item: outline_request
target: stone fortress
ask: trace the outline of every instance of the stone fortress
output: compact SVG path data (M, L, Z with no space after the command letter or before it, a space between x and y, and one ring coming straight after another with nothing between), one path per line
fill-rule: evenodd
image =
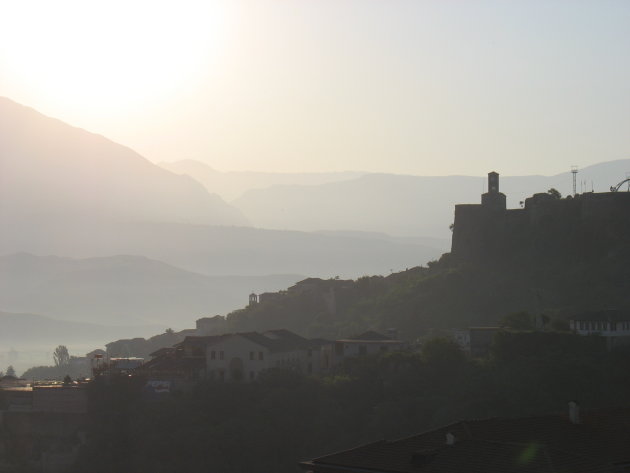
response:
M630 241L630 192L620 192L586 193L560 198L549 193L537 193L523 201L522 208L506 209L506 197L499 189L499 174L491 171L488 175L488 191L481 196L481 204L456 204L452 241L452 257L459 260L475 260L508 257L515 253L531 250L557 250L562 249L573 252L597 253L598 247L603 253Z

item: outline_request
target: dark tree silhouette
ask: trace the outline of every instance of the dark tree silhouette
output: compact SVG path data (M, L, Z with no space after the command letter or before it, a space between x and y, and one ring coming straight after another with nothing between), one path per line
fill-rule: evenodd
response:
M55 366L60 367L66 366L69 364L70 356L67 347L64 345L59 345L55 350L53 354L53 358L54 360Z

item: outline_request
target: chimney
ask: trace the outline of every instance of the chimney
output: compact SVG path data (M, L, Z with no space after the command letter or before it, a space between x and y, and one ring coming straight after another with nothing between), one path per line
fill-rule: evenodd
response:
M447 432L446 435L446 445L450 446L454 445L456 441L456 437L450 432Z
M579 424L581 423L580 414L579 404L575 401L571 401L567 404L569 404L569 419L572 424Z

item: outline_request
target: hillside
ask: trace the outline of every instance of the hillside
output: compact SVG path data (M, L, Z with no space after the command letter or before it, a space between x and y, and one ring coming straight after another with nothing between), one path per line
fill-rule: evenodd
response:
M174 174L151 163L130 149L115 143L101 136L73 127L4 98L0 98L0 224L15 234L25 234L36 231L39 224L52 224L104 222L155 221L226 225L246 225L247 221L238 210L228 205L219 196L207 192L199 183L188 177Z
M65 320L106 325L155 325L182 328L191 326L196 318L230 311L243 305L251 291L261 292L279 290L302 278L298 275L250 276L207 276L182 270L161 262L142 257L126 256L81 259L63 258L53 256L41 257L22 253L0 257L0 308L12 312L29 312Z
M524 209L510 212L511 218L493 208L480 222L456 221L455 234L471 240L471 245L454 254L446 254L437 262L384 277L373 276L347 281L310 279L297 284L274 299L230 314L227 319L232 330L263 330L282 326L312 337L334 337L351 335L369 329L384 330L395 326L403 338L410 340L426 335L433 329L463 328L476 325L496 325L502 316L523 311L561 323L572 315L586 310L630 309L630 297L627 290L630 279L630 193L589 194L560 200L544 193L527 202ZM485 217L497 219L493 223Z

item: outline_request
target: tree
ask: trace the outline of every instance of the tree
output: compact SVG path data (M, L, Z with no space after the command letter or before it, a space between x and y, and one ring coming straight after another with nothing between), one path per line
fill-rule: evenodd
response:
M561 199L562 197L561 193L556 189L555 188L551 188L546 192L550 195L555 199Z
M6 376L11 376L15 377L16 375L15 371L12 365L11 365L7 368L6 372Z
M72 384L72 378L68 375L66 375L63 380L63 384L65 385L69 385Z
M69 365L70 356L67 347L64 345L59 345L55 350L53 354L54 363L56 367L61 367Z

